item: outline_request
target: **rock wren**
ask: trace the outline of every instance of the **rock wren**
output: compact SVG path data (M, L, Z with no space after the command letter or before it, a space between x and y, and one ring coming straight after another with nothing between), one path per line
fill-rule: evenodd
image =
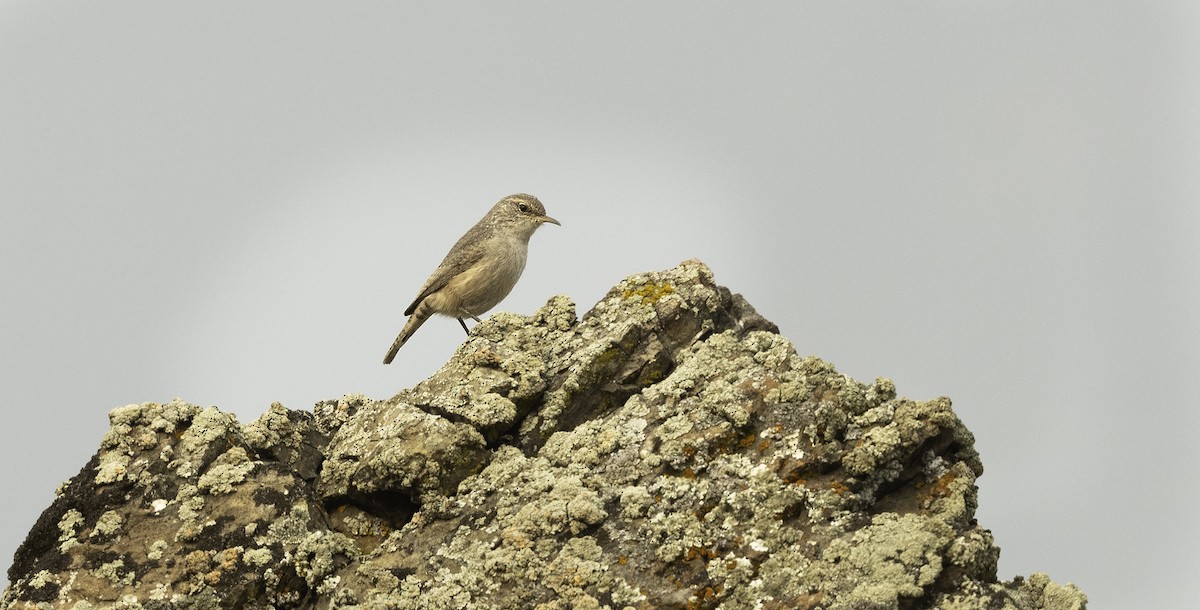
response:
M455 243L440 265L427 280L414 300L404 312L409 318L382 361L388 365L412 334L434 313L455 317L469 334L464 318L480 321L479 316L496 305L507 296L523 272L526 263L529 240L536 229L544 223L561 224L546 214L542 202L529 194L513 194L496 203L488 213Z

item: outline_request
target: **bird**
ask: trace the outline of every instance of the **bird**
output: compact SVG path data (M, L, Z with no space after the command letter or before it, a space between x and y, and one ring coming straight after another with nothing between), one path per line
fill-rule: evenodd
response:
M456 242L404 312L408 319L385 356L383 364L391 363L398 351L425 321L435 313L456 318L469 336L465 318L480 322L479 316L492 308L508 295L520 277L526 265L529 240L538 227L546 223L562 226L560 222L546 215L544 206L535 196L518 193L503 198Z

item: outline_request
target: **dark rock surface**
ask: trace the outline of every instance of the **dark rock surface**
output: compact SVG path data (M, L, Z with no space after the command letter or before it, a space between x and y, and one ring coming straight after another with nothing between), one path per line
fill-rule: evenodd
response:
M715 284L706 266L688 260L670 271L634 275L619 284L581 320L569 298L554 297L530 318L501 312L479 325L438 374L386 401L352 395L295 412L276 404L255 422L242 426L229 413L179 402L118 407L96 457L62 488L17 552L0 608L815 608L1084 609L1084 593L1039 574L1002 583L995 574L999 552L989 531L975 523L976 479L983 471L971 434L953 413L948 398L918 401L898 397L891 380L858 383L817 358L805 358L742 298Z

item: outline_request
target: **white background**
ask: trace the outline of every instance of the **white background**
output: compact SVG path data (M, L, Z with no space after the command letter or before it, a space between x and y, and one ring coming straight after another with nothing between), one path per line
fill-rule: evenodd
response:
M1001 544L1001 578L1038 571L1082 586L1096 608L1191 607L1200 570L1196 375L1200 368L1200 11L1193 2L559 3L46 2L0 1L0 464L0 570L63 482L95 453L113 406L178 397L254 419L276 400L295 410L354 391L383 399L435 371L463 338L454 320L429 321L388 367L379 362L403 321L402 311L452 243L498 199L515 191L533 192L562 223L535 234L524 279L500 308L529 314L557 292L570 295L583 313L622 277L698 257L781 328L801 355L818 354L861 381L890 376L902 394L920 400L947 394L975 436L985 465L978 516Z

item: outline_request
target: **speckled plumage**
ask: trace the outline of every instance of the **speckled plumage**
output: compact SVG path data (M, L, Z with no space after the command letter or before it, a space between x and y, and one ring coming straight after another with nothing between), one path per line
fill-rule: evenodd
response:
M546 215L544 207L537 198L527 194L513 194L497 202L488 213L459 239L427 280L404 314L410 317L385 356L384 363L390 363L408 338L434 313L457 318L466 331L465 318L471 318L478 322L479 316L496 305L508 295L524 270L529 239L537 228L547 222L559 225L558 221Z

